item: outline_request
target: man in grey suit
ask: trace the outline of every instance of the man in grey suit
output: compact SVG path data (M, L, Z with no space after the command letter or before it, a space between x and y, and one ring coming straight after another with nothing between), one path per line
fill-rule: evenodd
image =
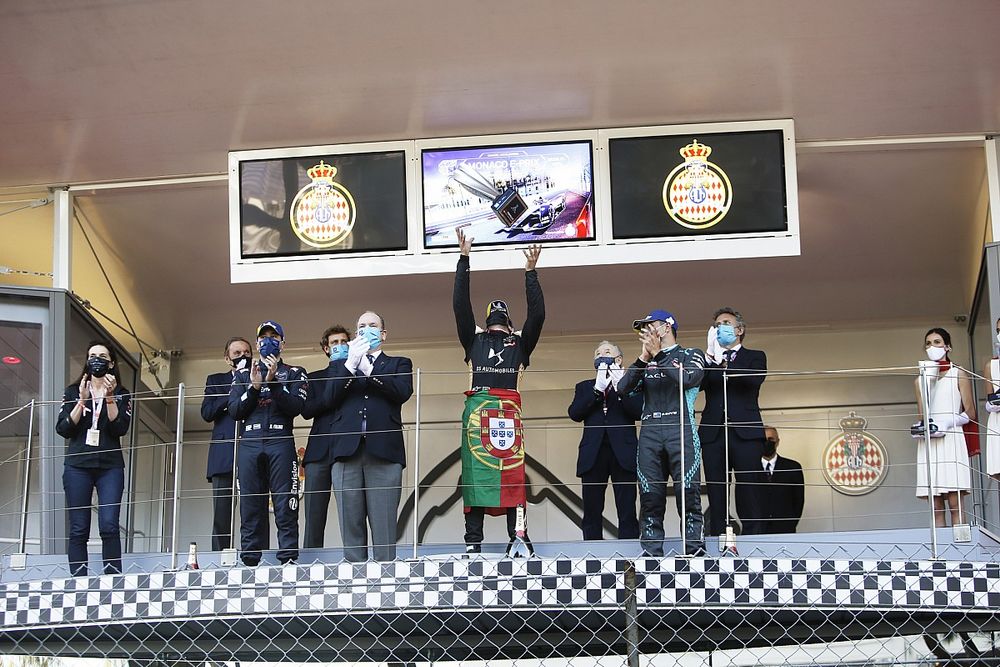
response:
M412 364L409 358L388 356L381 348L387 337L384 318L372 311L366 311L358 320L356 337L350 342L346 359L333 361L328 372L333 379L326 391L331 392L328 403L336 413L332 426L332 478L346 560L353 562L365 561L368 557L368 531L370 527L374 561L390 561L396 558L397 517L405 455L400 408L413 394Z

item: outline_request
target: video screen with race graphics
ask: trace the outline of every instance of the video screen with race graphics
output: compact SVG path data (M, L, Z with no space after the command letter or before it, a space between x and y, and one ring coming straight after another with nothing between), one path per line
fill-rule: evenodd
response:
M781 130L611 138L608 143L613 239L623 239L721 235L788 231L785 163Z
M341 154L244 161L239 163L239 221L241 258L253 258L310 255L344 254L407 249L407 224L405 155L403 151L374 153Z
M457 228L474 239L476 246L594 240L593 168L592 141L571 142L434 149L424 149L421 154L424 233L424 248L439 248L457 246Z

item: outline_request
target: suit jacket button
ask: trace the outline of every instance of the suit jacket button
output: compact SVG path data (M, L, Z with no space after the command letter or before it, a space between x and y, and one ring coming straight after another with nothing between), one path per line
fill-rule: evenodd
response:
M369 397L368 395L365 395L364 398L365 399L367 400Z

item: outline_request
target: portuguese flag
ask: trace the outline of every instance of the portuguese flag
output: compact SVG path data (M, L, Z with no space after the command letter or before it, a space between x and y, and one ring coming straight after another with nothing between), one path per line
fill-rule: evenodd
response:
M465 507L482 507L503 510L525 503L525 457L520 395L517 391L502 389L466 391L461 452L462 462L463 498Z

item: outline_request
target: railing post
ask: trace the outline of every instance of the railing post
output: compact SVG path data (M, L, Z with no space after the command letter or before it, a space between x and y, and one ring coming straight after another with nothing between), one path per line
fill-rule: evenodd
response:
M729 442L728 380L728 374L725 369L722 369L723 389L723 405L724 409L723 420L724 446L724 457L725 465L724 469L723 486L725 493L724 511L725 541L727 547L735 546L729 542L731 537L732 527L730 523L731 510L730 505L730 495L728 486L730 477ZM734 476L734 493L738 482L738 476ZM714 516L716 508L712 507L711 510Z
M625 601L624 606L626 626L625 633L627 652L627 667L639 667L638 611L637 606L637 580L634 561L629 560L625 562L624 575Z
M420 465L421 396L421 370L418 366L415 372L415 390L416 398L415 411L414 442L415 446L413 471L414 487L413 532L413 558L418 558L419 531L419 506L420 490L419 485Z
M184 420L185 384L181 382L178 386L178 400L175 447L174 474L173 507L171 542L171 570L177 570L178 545L179 541L178 531L179 525L180 489L182 473L182 447Z
M928 503L930 511L930 546L932 559L938 558L938 549L936 527L936 521L934 505L934 470L930 423L931 416L930 411L930 402L929 379L926 365L920 364L919 368L922 400L923 398L924 442L926 451Z
M234 420L232 471L232 478L230 490L230 512L229 531L230 539L229 548L223 550L220 556L220 563L223 567L236 565L238 546L237 528L238 524L237 509L238 467L238 450L242 420Z
M680 508L681 520L681 539L682 555L687 555L687 486L685 458L684 412L686 407L684 389L683 362L679 362L678 367L678 380L679 394L678 415L680 431L680 465L681 477L680 481L681 495L681 504ZM675 488L679 480L673 480Z
M30 471L32 456L33 431L35 408L35 399L31 399L29 406L29 421L25 454L25 469L22 496L19 538L19 547L18 554L26 554L27 529L29 504L30 478Z

